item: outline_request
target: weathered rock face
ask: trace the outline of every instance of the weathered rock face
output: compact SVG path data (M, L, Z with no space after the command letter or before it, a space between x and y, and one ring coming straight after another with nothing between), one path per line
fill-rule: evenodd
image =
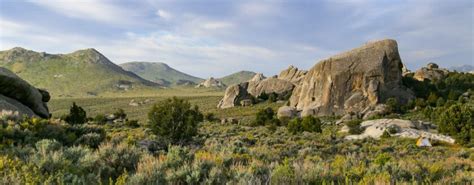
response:
M46 103L50 98L49 93L44 90L40 90L32 86L25 81L20 78L10 71L4 68L0 68L0 109L5 110L17 111L20 115L37 116L47 118L50 116Z
M242 102L248 102L253 99L257 98L264 93L269 94L274 93L278 95L285 95L291 93L295 86L294 84L288 81L276 78L270 78L264 79L263 75L257 73L250 81L230 86L226 89L225 94L223 98L219 103L217 107L220 108L226 108L233 107L237 105L242 105L241 101ZM249 103L245 103L246 106Z
M259 82L265 79L266 78L262 73L258 73L256 74L255 74L249 82Z
M244 82L246 83L236 84L231 86L226 89L225 94L223 98L219 103L217 107L220 108L228 108L236 106L234 105L239 105L240 101L247 99L251 99L252 97L247 91L248 86L249 82Z
M429 63L426 67L422 67L422 68L416 71L413 77L417 80L419 81L423 81L426 79L431 81L443 79L449 72L447 69L440 69L437 64L433 63Z
M382 40L369 43L347 52L331 57L320 62L310 69L301 82L294 90L290 100L291 106L293 106L309 115L342 115L349 112L360 112L364 110L368 107L373 107L391 97L395 97L401 102L405 102L414 97L412 93L403 86L401 81L402 77L402 63L398 51L398 47L395 40Z
M224 87L226 86L220 81L212 77L210 77L210 78L200 83L195 87L198 88L204 88L202 87L206 88L215 87L219 88Z
M264 93L268 94L272 93L281 94L289 93L293 90L294 86L291 82L284 80L276 78L268 78L261 81L250 81L247 89L248 93L255 97L257 97Z
M292 118L296 116L297 116L297 112L295 108L290 106L283 106L279 108L277 112L277 116L279 119L284 118Z
M304 77L306 75L307 71L301 70L291 65L289 68L282 71L280 73L277 78L280 79L284 80L289 81L295 84L299 84Z
M396 133L390 133L390 135L395 137L412 138L426 137L433 140L437 140L454 144L455 140L448 136L433 133L429 132L431 124L425 123L415 123L411 121L407 120L395 119L378 119L374 120L365 121L361 123L360 127L364 129L363 133L359 135L352 135L346 136L346 140L363 139L369 137L376 139L378 139L382 136L385 131L391 130ZM347 128L343 128L340 132L348 132Z

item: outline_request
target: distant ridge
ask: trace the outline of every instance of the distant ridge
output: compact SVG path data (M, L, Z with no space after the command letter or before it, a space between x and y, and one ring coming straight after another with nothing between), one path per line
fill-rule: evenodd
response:
M134 73L141 77L150 81L164 85L180 85L184 82L193 83L197 83L204 80L203 79L186 74L168 66L167 64L159 62L130 62L121 64L120 65L123 69Z
M230 86L234 84L237 84L251 80L255 75L257 73L250 71L240 71L223 77L218 79L220 81L226 85L226 86Z
M86 96L94 96L106 92L116 92L158 87L160 85L144 79L133 73L124 70L119 66L112 62L98 51L92 48L80 50L67 54L51 54L43 52L38 52L18 47L8 50L0 51L0 66L9 69L25 80L37 87L46 89L55 97Z

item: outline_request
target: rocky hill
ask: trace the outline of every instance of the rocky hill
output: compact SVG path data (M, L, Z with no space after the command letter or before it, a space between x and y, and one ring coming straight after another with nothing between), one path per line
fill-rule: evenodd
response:
M226 85L229 86L236 84L237 84L248 81L253 77L254 77L256 73L255 72L247 71L241 71L234 73L224 77L217 79Z
M198 83L203 80L203 79L189 75L172 68L165 63L155 62L130 62L128 63L120 64L121 67L126 70L132 72L145 79L159 84L168 86L169 85L179 85L193 83Z
M135 74L124 70L119 66L113 63L103 55L94 49L86 49L67 54L50 54L42 52L37 52L18 47L4 51L0 51L0 67L4 67L14 72L20 77L35 86L40 88L47 89L53 97L86 96L90 96L99 95L104 92L117 92L143 89L148 88L155 88L160 85L141 78Z

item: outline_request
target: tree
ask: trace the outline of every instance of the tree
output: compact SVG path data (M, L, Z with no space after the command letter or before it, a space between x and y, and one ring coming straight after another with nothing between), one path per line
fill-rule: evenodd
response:
M458 143L465 145L469 144L473 144L474 126L474 108L472 105L464 104L454 104L440 114L437 120L438 125L440 133L445 133L450 135L454 137Z
M198 123L203 121L203 114L199 110L197 106L192 107L188 101L174 97L154 105L148 115L149 121L149 127L151 128L152 132L168 140L173 143L179 143L190 140L194 136L197 134L198 128Z
M70 114L65 117L65 121L70 124L82 124L86 122L87 121L87 117L86 113L82 107L79 106L78 107L74 101L73 104L71 108L70 109Z

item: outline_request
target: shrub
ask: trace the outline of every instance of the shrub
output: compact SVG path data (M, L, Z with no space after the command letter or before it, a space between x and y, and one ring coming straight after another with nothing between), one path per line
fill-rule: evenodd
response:
M103 114L99 114L95 116L93 120L96 124L105 124L107 121L107 119L105 115Z
M289 163L289 159L285 159L282 164L277 165L273 171L272 172L271 178L272 184L295 184L295 173L292 167Z
M132 128L138 128L140 126L138 122L138 120L126 120L125 125Z
M65 120L67 123L72 124L82 124L86 122L87 121L87 117L86 113L82 107L79 106L78 107L74 101L73 104L71 108L70 107L70 111L69 115L66 115Z
M311 132L316 132L321 133L322 131L321 126L321 122L319 118L316 118L311 116L307 116L302 119L296 118L292 120L289 122L287 127L289 132L293 134L299 133L304 131Z
M393 98L388 98L385 103L388 107L388 112L392 113L396 113L400 112L400 106L397 99L392 97Z
M363 130L360 126L361 120L352 120L346 123L346 124L349 128L349 133L352 134L360 134L364 131Z
M113 113L114 116L119 119L124 119L128 116L127 115L123 109L119 108L115 113Z
M278 125L280 124L279 120L275 117L275 113L272 108L268 107L268 108L261 110L257 112L255 120L252 125L255 126L260 126L269 125L273 124Z
M474 124L474 109L471 105L465 104L454 104L447 109L442 112L437 120L440 132L448 134L454 137L458 143L463 144L469 144L473 142Z
M207 113L204 115L204 119L210 122L216 121L217 119L213 113Z
M194 136L197 134L198 124L199 122L203 121L203 115L199 110L197 106L191 107L191 104L187 101L174 97L164 101L159 104L155 104L152 108L148 115L151 130L156 134L165 138L174 143L190 140Z

